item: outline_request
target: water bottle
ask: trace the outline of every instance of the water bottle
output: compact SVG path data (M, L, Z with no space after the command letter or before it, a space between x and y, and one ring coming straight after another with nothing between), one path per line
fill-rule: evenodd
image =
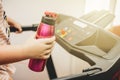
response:
M48 38L54 35L54 29L55 31L54 27L55 28L54 26L55 22L55 18L47 15L45 16L43 16L41 20L41 22L38 26L37 30L36 39L41 38ZM29 61L29 65L28 66L32 71L39 72L43 71L47 61L46 59L30 59Z

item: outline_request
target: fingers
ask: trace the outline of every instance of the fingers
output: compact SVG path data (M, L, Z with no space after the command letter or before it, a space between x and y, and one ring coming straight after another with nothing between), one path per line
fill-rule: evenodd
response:
M53 47L55 43L55 36L51 37L51 38L40 38L40 39L33 39L33 41L28 44L25 45L26 51L27 53L29 53L29 56L30 58L37 58L37 59L47 59L49 57L53 49ZM33 53L35 53L34 55ZM29 48L29 49L28 48ZM29 51L28 51L29 50Z
M57 17L57 14L53 12L46 11L44 14L47 16L55 18Z
M41 59L45 59L49 58L53 49L52 47L51 49L47 50L42 54L40 56Z
M45 38L44 41L45 44L50 44L54 42L56 38L55 37L54 35L53 37L49 38Z
M54 43L53 41L53 43L45 45L44 47L46 47L46 48L43 53L40 54L39 58L41 59L45 59L49 58L50 55L54 48L55 41Z
M45 55L38 58L42 59L48 59L49 58L51 54L47 54L49 55Z
M44 42L46 49L47 50L51 49L51 47L52 49L55 43L55 37L53 37L51 38L45 39Z
M17 28L16 34L17 33L21 33L22 32L22 28Z
M18 32L22 32L22 28L20 27L18 27Z
M54 42L56 38L55 37L55 36L48 38L41 38L36 40L39 41L41 44L41 42L45 44L50 44Z
M18 23L17 23L14 25L17 30L16 33L21 33L22 32L22 28L20 24Z
M46 50L52 49L54 46L55 42L52 42L54 43L48 44L46 46Z

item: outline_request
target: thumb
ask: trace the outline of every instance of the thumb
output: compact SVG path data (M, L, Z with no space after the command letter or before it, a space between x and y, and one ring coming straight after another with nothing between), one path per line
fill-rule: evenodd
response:
M50 44L54 42L56 38L54 37L56 36L51 36L53 37L47 38L42 39L45 41L42 41L46 44Z

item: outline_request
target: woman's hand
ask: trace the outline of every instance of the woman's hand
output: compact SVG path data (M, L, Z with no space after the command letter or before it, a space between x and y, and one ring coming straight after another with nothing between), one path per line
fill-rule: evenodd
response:
M54 36L50 38L44 38L38 39L32 38L32 40L28 41L25 45L24 43L23 49L24 53L23 51L24 54L22 55L25 55L29 57L29 58L40 59L45 59L49 58L50 55L52 50L53 50L53 48L55 41L55 36Z
M17 29L16 33L21 33L22 31L22 29L21 24L20 24L14 20L9 17L7 17L7 21L10 26L13 27Z

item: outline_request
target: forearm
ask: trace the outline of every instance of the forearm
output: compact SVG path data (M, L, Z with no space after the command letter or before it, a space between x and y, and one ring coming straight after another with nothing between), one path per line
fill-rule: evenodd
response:
M55 38L56 37L50 37L52 38L37 39L38 40L34 39L29 43L24 43L26 44L15 46L17 45L1 45L0 48L0 65L2 64L6 64L15 62L27 59L32 59L30 58L35 59L45 59L49 58L51 52L54 44Z
M11 18L7 16L7 21L9 25L14 25L12 24L16 21Z
M6 45L4 46L0 46L0 64L12 63L15 62L27 59L29 58L28 55L27 56L22 46L14 46L10 45Z

